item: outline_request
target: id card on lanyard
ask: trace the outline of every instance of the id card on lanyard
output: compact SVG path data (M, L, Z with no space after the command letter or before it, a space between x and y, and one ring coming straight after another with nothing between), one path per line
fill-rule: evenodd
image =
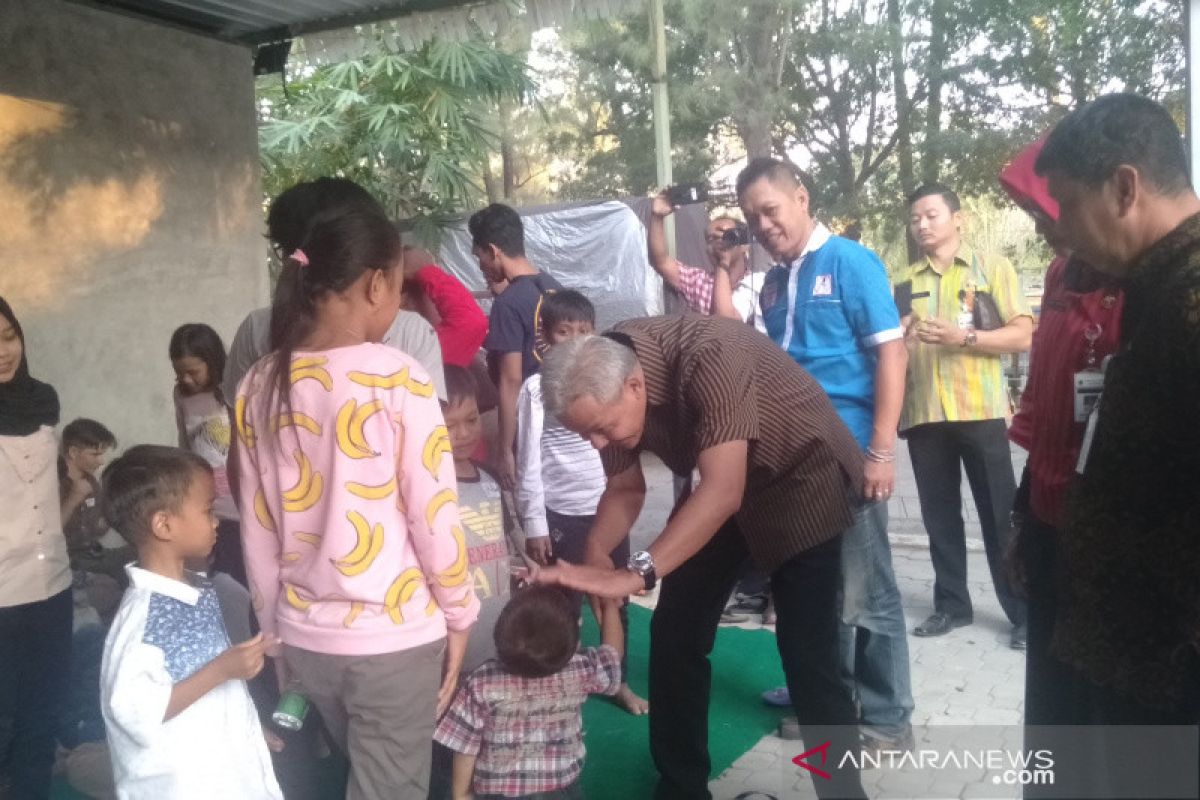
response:
M1087 424L1075 470L1080 476L1084 473L1094 440L1102 405L1102 386L1104 373L1112 356L1106 357L1100 369L1094 373L1100 376L1101 390L1096 391L1095 398L1091 403L1091 408L1086 417ZM1078 418L1080 403L1080 396L1077 380L1076 399L1076 414ZM1080 374L1086 373L1077 373L1077 379Z
M1094 324L1084 330L1084 336L1087 342L1086 361L1084 368L1073 375L1074 398L1074 422L1079 423L1087 423L1098 403L1104 382L1104 372L1097 363L1095 345L1102 333L1102 325Z

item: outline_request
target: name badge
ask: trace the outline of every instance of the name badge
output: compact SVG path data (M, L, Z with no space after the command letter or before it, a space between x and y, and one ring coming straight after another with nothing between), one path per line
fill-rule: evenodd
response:
M957 328L964 330L971 330L974 326L974 320L973 313L964 311L958 314L956 318Z
M1084 473L1093 443L1098 421L1100 410L1100 403L1097 401L1093 407L1091 414L1087 417L1087 424L1075 470L1077 474L1083 475Z
M1088 421L1103 389L1104 374L1098 370L1088 370L1074 373L1074 419L1076 423L1083 423Z
M832 274L816 275L813 292L813 296L831 296L833 292Z
M759 299L760 306L764 312L773 307L782 296L779 290L778 281L773 279L768 279L764 284Z

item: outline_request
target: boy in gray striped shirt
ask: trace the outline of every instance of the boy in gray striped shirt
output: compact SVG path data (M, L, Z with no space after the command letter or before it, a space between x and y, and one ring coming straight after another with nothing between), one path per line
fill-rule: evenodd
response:
M585 545L606 480L599 454L586 439L563 427L554 416L546 414L543 407L540 374L533 374L523 385L518 396L517 478L514 501L526 536L526 549L531 558L544 565L560 558L571 563L584 563ZM564 341L595 332L595 311L591 302L577 290L563 290L545 296L540 315L544 340L551 348ZM616 698L618 703L632 714L646 714L649 705L623 681ZM629 540L627 536L611 554L615 565L624 565L629 558ZM621 608L622 628L627 632L626 601ZM626 676L625 663L621 675Z

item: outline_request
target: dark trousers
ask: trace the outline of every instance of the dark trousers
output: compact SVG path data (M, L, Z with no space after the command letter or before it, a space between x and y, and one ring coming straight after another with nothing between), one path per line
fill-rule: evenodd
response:
M1004 569L1003 558L1011 536L1010 519L1016 488L1004 419L978 421L929 423L910 429L906 435L919 496L922 518L929 537L931 558L935 573L934 608L955 618L972 620L973 610L967 583L966 543L962 507L960 465L965 468L980 520L986 555L999 602L1010 622L1015 625L1026 622L1025 602L1013 592Z
M1063 577L1060 571L1058 549L1059 531L1028 513L1023 516L1021 540L1021 557L1027 592L1028 637L1026 653L1025 724L1029 726L1059 725L1068 724L1069 711L1076 693L1077 679L1074 672L1051 654L1051 646L1057 609L1057 589Z
M55 755L55 731L66 700L71 672L72 617L72 591L67 589L43 601L0 608L0 763L6 764L11 784L8 796L11 800L42 800L50 796L51 772Z
M707 787L711 769L708 747L708 717L711 682L710 655L724 604L749 555L737 523L730 519L701 551L664 579L651 625L650 681L650 749L661 777L654 797L692 800L711 797ZM857 769L837 770L843 753L858 746L856 717L849 689L841 679L838 641L841 540L837 538L797 555L770 576L778 616L777 641L785 676L807 749L831 742L826 762L811 761L832 773L832 779L814 778L814 785L820 798L865 798Z
M223 519L218 521L217 540L212 553L212 570L224 572L233 578L244 587L249 588L248 579L246 574L243 550L241 542L240 525L237 521Z

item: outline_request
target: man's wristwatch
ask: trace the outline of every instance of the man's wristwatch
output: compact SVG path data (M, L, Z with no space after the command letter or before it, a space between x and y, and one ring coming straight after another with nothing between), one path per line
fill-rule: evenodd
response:
M976 331L970 330L965 335L959 346L966 348L975 346L977 342L977 336Z
M657 580L654 563L651 555L646 551L639 551L632 554L627 563L627 569L642 577L645 590L650 591L656 586Z

